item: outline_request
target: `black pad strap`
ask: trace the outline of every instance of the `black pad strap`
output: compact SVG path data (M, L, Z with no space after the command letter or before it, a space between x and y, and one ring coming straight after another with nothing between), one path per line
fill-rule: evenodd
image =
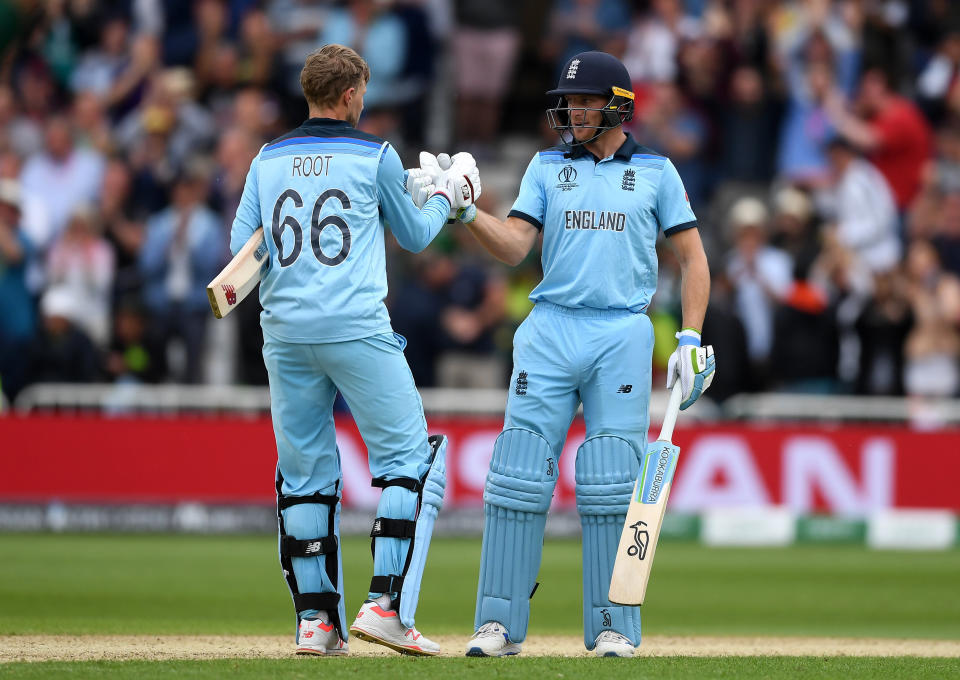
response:
M402 539L413 538L415 534L416 522L411 520L406 520L381 517L377 517L373 524L370 536L375 538L390 537Z
M324 593L297 593L293 594L294 605L297 612L308 610L325 610L331 618L337 615L340 598L339 592L326 592Z
M534 595L538 589L540 584L539 582L535 582L528 599L532 599Z
M391 575L387 576L375 576L371 579L370 592L389 593L395 592L399 593L402 589L404 578L398 575Z
M373 478L371 482L371 486L377 488L386 488L395 486L405 488L415 493L419 493L422 487L422 483L418 480L407 478L399 478L388 480L382 478Z
M285 557L311 557L323 554L336 554L338 549L338 542L336 536L332 535L313 539L297 539L292 536L286 535L282 535L280 543L280 554Z
M308 496L292 496L278 495L278 507L281 511L298 504L308 503L321 504L329 506L336 506L340 499L335 495L327 495L316 493Z

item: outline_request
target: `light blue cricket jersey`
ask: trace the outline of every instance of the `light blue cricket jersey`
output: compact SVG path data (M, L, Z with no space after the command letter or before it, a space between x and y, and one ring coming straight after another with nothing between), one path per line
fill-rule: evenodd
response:
M677 170L668 159L641 146L627 133L627 139L613 156L598 161L583 147L558 147L538 153L531 161L522 180L519 195L509 215L523 219L543 231L543 279L529 295L533 302L545 301L573 308L626 309L635 312L645 311L656 289L658 268L656 241L660 228L667 236L698 225Z
M451 205L444 195L435 193L419 211L405 190L404 172L398 153L385 141L350 127L345 121L315 118L263 147L251 165L231 233L230 250L235 254L262 223L271 263L260 284L261 322L264 332L278 340L297 343L317 343L347 341L391 331L389 316L384 302L387 292L383 227L389 227L403 248L417 253L428 245L445 224Z

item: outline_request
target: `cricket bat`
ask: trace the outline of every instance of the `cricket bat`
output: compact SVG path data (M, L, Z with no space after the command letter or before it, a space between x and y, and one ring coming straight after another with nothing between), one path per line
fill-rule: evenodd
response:
M206 289L212 310L216 318L222 318L231 312L256 286L270 265L269 253L264 239L263 228L259 227L222 271L210 282Z
M643 605L663 519L680 451L671 441L681 399L681 389L679 378L672 388L658 441L649 445L644 457L625 520L613 570L608 596L610 602L623 605Z

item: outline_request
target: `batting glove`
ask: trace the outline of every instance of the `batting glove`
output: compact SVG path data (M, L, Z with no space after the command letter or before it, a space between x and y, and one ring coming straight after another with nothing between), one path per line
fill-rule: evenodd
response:
M437 191L437 187L431 175L421 168L413 168L407 171L406 182L406 189L417 208L422 209L429 197Z
M671 389L678 378L680 379L682 400L680 405L681 411L691 406L711 384L715 373L715 360L712 346L701 347L701 338L699 333L692 329L685 329L676 334L678 346L669 358L667 373L667 390Z
M451 198L451 206L450 219L468 223L476 219L477 211L473 204L480 195L482 190L480 178L475 159L468 152L460 152L451 157L445 153L435 155L422 150L419 157L421 170L432 179L437 188Z

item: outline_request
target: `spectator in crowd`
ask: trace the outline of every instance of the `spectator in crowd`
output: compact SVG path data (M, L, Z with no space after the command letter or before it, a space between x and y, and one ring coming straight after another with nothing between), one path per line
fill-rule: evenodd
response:
M28 380L28 363L26 359L30 341L33 335L35 322L33 299L27 287L26 266L31 247L30 243L20 227L21 214L19 185L12 179L0 179L0 299L4 311L0 316L0 389L11 402Z
M828 145L833 184L829 196L837 238L840 244L855 254L872 273L891 271L900 261L901 251L897 211L892 192L882 174L871 164L862 158L846 139L839 137L832 140Z
M558 65L564 64L574 55L585 51L598 50L617 55L623 54L630 25L630 16L627 4L624 0L555 0L549 23L548 33L542 49L547 59Z
M759 193L773 175L775 167L775 146L769 141L776 138L780 117L780 105L768 90L760 71L752 66L741 66L732 73L730 88L730 99L720 115L718 174L722 182L716 192Z
M100 192L104 163L103 157L97 151L75 147L71 125L64 116L52 116L45 127L45 151L36 154L28 159L22 170L22 183L24 191L32 195L44 197L53 236L58 236L64 229L71 214L78 205L95 202Z
M143 106L131 113L120 125L117 131L118 141L127 152L152 143L162 143L166 160L175 168L180 169L188 158L212 149L216 130L211 114L194 100L194 77L189 70L180 68L162 71L151 79L148 94ZM160 140L150 138L154 135L160 135Z
M918 104L925 113L928 119L935 123L942 123L949 110L946 104L951 88L954 87L960 73L960 26L952 28L942 39L935 54L931 57L917 79Z
M831 97L827 106L827 113L838 132L856 148L862 151L884 176L893 191L898 210L905 211L920 189L923 169L932 152L932 141L930 127L914 103L894 92L886 74L878 69L871 69L863 75L854 110L848 111L839 97Z
M406 30L403 23L391 9L390 4L369 0L347 0L346 7L331 10L317 39L317 44L343 44L357 51L369 64L372 74L364 97L365 111L361 128L381 137L390 136L398 124L397 107L408 100L400 79L408 50Z
M791 392L827 394L838 391L837 370L839 343L836 314L825 291L809 279L814 257L814 253L806 253L794 261L792 282L776 306L774 311L772 355L777 359L770 364L770 374L774 389Z
M474 155L490 156L487 146L497 141L504 98L519 54L521 36L515 24L517 13L512 0L468 0L457 4L457 28L452 40L456 70L457 116L457 138L461 143L474 150Z
M101 378L100 357L93 343L73 321L74 299L69 290L63 287L54 287L45 292L40 304L42 323L40 334L31 342L29 357L31 382L52 382L61 383L96 382Z
M72 312L71 319L99 348L105 348L109 337L110 303L115 267L114 253L108 242L102 237L100 218L92 205L79 205L73 210L65 230L50 250L47 263L48 287L65 290L64 295L72 297Z
M806 63L801 67L804 73L790 75L790 91L780 135L778 158L778 172L785 180L814 188L820 188L828 184L829 167L825 152L825 144L835 133L826 112L826 103L835 86L832 63L822 60Z
M112 300L117 300L139 293L141 282L138 264L140 252L145 236L142 221L146 216L139 210L139 201L134 200L132 193L132 175L129 167L120 157L109 160L105 170L102 190L97 208L103 228L104 237L111 248L115 271Z
M789 255L767 243L769 214L765 205L756 198L746 197L737 201L731 208L728 220L730 230L733 234L734 246L728 257L726 273L734 292L735 308L746 332L748 352L755 384L766 385L768 372L767 366L774 340L774 310L787 293L792 282L792 264Z
M650 84L675 81L677 74L677 59L681 42L698 34L700 30L699 22L685 13L682 3L677 0L655 0L647 7L639 3L635 4L634 15L622 60L634 82L634 92L639 96L638 109L643 109L646 89Z
M14 151L0 152L0 180L11 180L18 189L17 194L19 198L19 218L20 230L31 245L26 262L26 285L31 294L36 297L40 294L45 283L46 275L44 268L45 262L45 254L54 237L52 226L49 219L44 195L24 191L20 182L23 164Z
M913 324L913 317L906 283L900 270L895 269L878 275L874 279L873 296L864 308L855 324L860 350L860 366L855 390L857 394L893 396L902 396L904 392L904 346Z
M695 206L701 203L705 186L705 171L703 154L707 133L707 129L700 115L689 106L678 86L671 82L663 82L654 85L650 102L633 127L636 133L635 138L642 144L669 157L682 177L690 202Z
M99 43L95 48L87 50L80 58L71 75L70 88L75 92L86 92L103 99L107 98L128 62L129 24L127 18L120 13L106 18L100 29Z
M795 261L813 258L819 253L818 226L815 222L815 218L813 202L807 193L795 187L788 185L780 188L773 195L773 215L770 240L771 244L787 253Z
M960 279L942 270L935 249L927 240L915 240L908 250L906 266L908 286L915 323L907 338L905 346L906 363L904 377L905 388L908 395L947 397L957 396L960 391L960 333L957 328L960 323Z
M209 178L205 169L193 163L177 179L173 188L171 205L148 220L145 240L140 256L140 268L144 283L143 297L152 327L149 331L157 346L166 354L173 339L182 341L183 361L175 370L175 377L182 382L197 383L202 379L201 361L210 307L204 287L217 273L226 260L226 243L222 226L217 216L203 202L207 195Z
M114 330L105 362L106 373L115 381L129 383L153 383L159 381L165 373L164 354L155 347L150 346L150 339L146 331L147 325L143 311L134 298L126 298L118 304L113 325Z

